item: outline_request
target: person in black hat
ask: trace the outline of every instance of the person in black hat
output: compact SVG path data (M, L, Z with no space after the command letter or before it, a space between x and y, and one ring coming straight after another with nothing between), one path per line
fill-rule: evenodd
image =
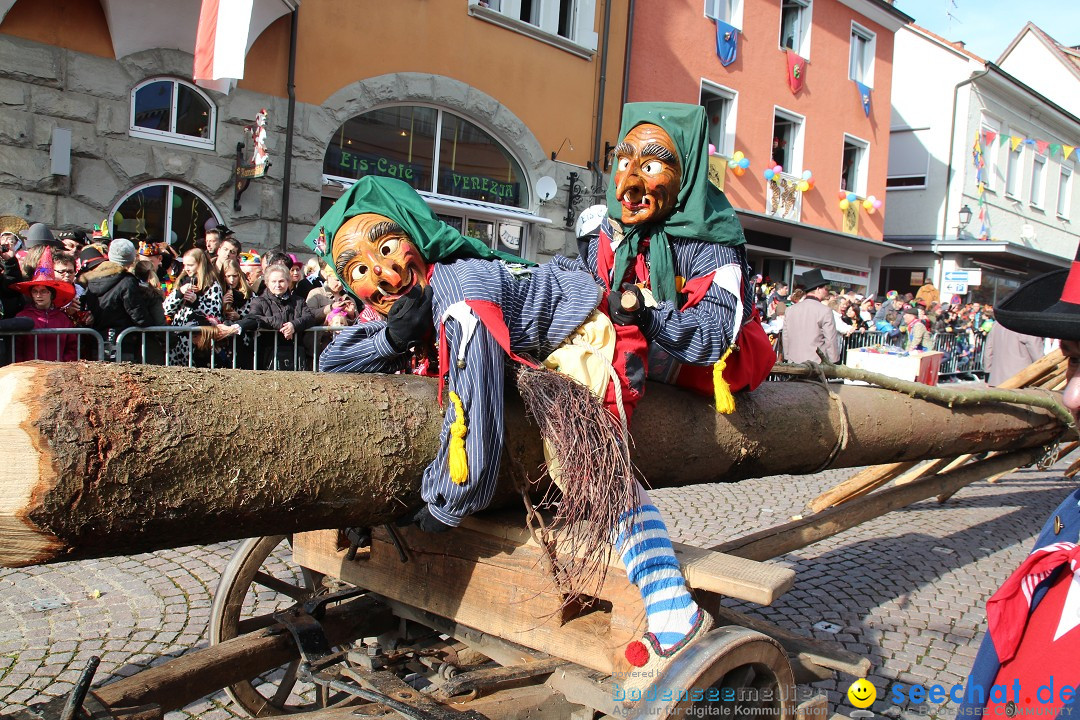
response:
M1001 302L995 310L995 317L1003 326L1018 333L1059 339L1062 352L1069 361L1066 373L1067 384L1063 394L1063 402L1076 419L1080 420L1080 255L1068 269L1056 270L1033 279L1023 284Z
M785 362L793 363L810 362L819 362L818 349L833 363L838 361L840 356L839 341L832 310L822 302L829 296L829 283L819 269L812 269L801 275L795 283L805 291L804 299L787 309L782 332L782 347Z
M1052 693L1047 697L1045 687L1080 688L1080 610L1080 489L1067 496L1037 532L1033 550L1001 587L987 600L987 632L976 655L956 717L978 717L1038 715L1061 718L1080 716L1080 692ZM1075 420L1080 419L1080 253L1068 270L1055 270L1024 283L998 305L994 313L998 323L1016 333L1060 339L1062 352L1068 360L1063 401ZM998 687L1009 688L1009 693L993 695L989 690Z

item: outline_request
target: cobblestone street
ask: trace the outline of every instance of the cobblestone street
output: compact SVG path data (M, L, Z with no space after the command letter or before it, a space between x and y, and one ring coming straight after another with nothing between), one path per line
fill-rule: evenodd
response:
M992 484L981 482L965 489L943 506L932 500L909 506L776 561L797 569L796 587L770 608L754 608L755 613L788 628L838 642L872 660L871 680L879 692L874 711L892 717L952 717L955 705L897 707L888 702L886 688L896 682L950 685L964 681L985 628L984 601L1025 556L1044 519L1077 484L1060 476L1067 463L1061 460L1051 471L1023 470ZM135 556L16 570L0 570L0 708L8 712L67 693L91 655L101 656L98 683L130 674L204 644L213 590L235 542ZM797 477L780 477L654 492L668 519L675 539L700 546L708 546L789 520L817 493L851 474L850 470ZM167 716L216 719L238 717L223 692ZM828 693L831 711L851 712L843 694L853 678L841 677L817 685Z

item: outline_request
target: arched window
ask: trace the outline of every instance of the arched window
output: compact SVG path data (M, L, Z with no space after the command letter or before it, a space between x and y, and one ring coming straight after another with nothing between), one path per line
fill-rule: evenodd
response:
M199 88L182 80L171 78L153 78L144 81L134 87L131 93L129 134L134 137L211 149L215 146L216 108L212 101Z
M529 203L527 183L519 163L492 135L470 121L444 110L421 106L394 106L368 112L346 121L331 139L324 160L324 174L329 181L342 180L348 182L367 175L395 176L420 191L511 207L527 207Z
M112 213L112 232L114 237L123 237L136 241L166 241L181 253L194 246L195 240L203 236L208 221L220 222L220 217L206 197L192 188L179 183L164 181L153 181L135 187L117 204Z

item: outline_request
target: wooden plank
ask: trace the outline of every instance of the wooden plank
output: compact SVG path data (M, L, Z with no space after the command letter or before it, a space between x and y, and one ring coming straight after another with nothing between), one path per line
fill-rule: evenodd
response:
M580 614L566 613L562 599L545 569L545 558L537 546L485 534L464 526L450 534L433 535L407 528L400 530L410 561L402 564L393 545L381 530L375 531L370 554L349 562L338 548L336 531L319 531L294 535L294 558L298 564L507 640L604 672L625 670L624 646L645 631L645 615L640 596L619 568L611 567L598 597L602 603Z
M768 606L793 586L796 574L793 569L674 542L676 556L682 565L684 574L690 587Z
M770 605L794 585L795 572L789 568L759 562L673 541L674 550L690 587L720 594L761 605ZM521 515L506 513L487 513L467 518L462 526L538 549L539 545L524 525ZM622 570L622 564L617 552L610 557L610 567Z
M906 485L892 487L863 497L800 520L791 522L720 544L711 549L757 560L771 559L814 543L886 513L924 499L959 489L966 485L1006 469L1021 467L1036 461L1044 453L1041 447L996 455L945 474L940 474L921 479Z
M871 491L883 485L900 474L915 466L916 462L901 462L873 466L866 468L819 495L808 504L814 513L842 503Z

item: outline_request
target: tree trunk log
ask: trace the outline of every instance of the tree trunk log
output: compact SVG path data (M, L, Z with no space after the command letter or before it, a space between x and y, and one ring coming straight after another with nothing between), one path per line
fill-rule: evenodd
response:
M441 421L434 380L412 376L231 371L80 362L19 364L0 369L0 416L6 453L0 471L0 565L9 567L134 553L262 535L389 522L419 503L419 477L436 452ZM653 384L634 416L635 461L652 486L678 486L790 473L812 473L829 466L846 467L1040 446L1062 435L1063 425L1047 411L1000 404L952 409L876 388L830 385L846 409L847 444L836 450L843 428L839 406L820 383L777 381L738 397L734 415L717 415L710 400ZM540 479L543 453L536 429L527 420L516 393L507 399L507 454L513 461L503 463L500 502L514 496L513 468Z

